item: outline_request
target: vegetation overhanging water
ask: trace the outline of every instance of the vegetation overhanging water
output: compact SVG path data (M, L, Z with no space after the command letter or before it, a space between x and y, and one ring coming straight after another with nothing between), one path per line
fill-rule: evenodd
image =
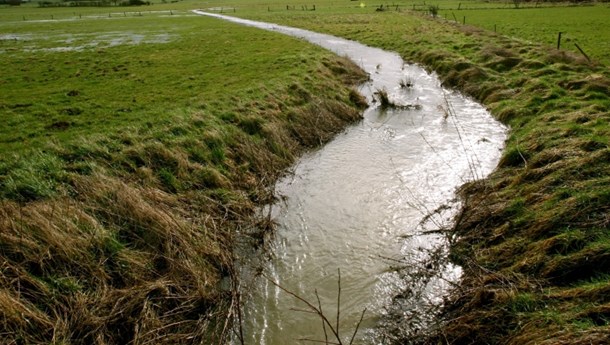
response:
M341 289L339 326L347 329L339 336L349 340L364 310L367 309L357 339L367 343L379 343L382 336L376 331L378 324L388 313L388 306L407 284L416 284L421 291L403 304L405 317L412 318L416 328L429 318L427 304L440 302L448 287L446 282L459 278L460 268L443 264L433 278L419 283L405 281L405 275L388 268L395 263L416 267L446 245L445 238L434 231L449 226L455 209L454 190L465 182L485 176L496 166L505 137L505 127L495 121L483 107L455 92L441 88L439 80L418 66L406 65L398 55L335 37L283 26L200 12L195 12L302 38L351 59L362 67L372 78L359 89L373 104L365 111L364 119L321 149L302 158L290 174L275 186L282 201L272 207L273 217L279 225L273 247L274 257L263 270L269 280L260 278L246 307L244 328L248 344L283 344L299 339L324 339L323 329L317 316L300 312L305 306L284 289L314 302L317 297L328 315L336 315L338 294Z

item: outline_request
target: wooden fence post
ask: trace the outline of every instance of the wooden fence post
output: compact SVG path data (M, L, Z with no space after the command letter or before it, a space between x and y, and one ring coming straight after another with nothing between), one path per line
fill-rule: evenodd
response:
M574 43L577 48L583 55L587 60L589 62L591 62L591 60L587 54L585 53L577 43Z

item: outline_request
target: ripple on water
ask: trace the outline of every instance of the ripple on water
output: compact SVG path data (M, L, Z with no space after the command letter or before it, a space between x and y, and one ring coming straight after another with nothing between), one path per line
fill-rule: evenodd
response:
M366 343L379 343L378 322L398 310L387 308L393 302L399 306L400 319L414 318L415 323L428 321L426 301L440 302L448 287L447 281L459 279L461 268L451 265L426 267L420 264L427 256L439 254L448 245L441 235L424 232L448 225L457 204L451 202L456 188L466 182L489 174L497 163L507 130L492 118L482 106L456 92L442 88L436 76L415 65L405 65L397 54L365 46L355 42L307 31L211 14L216 17L300 37L352 59L370 74L372 80L358 89L371 101L376 90L385 89L393 101L399 104L420 104L418 110L381 109L375 104L365 111L363 120L320 149L305 155L294 167L294 174L277 182L276 189L283 201L273 207L273 215L278 224L273 258L263 270L287 289L316 303L316 290L327 315L334 318L338 286L337 271L341 269L341 327L345 336L350 336L364 309L368 309L359 332L359 341ZM245 306L246 320L244 326L248 344L291 344L298 338L324 339L320 320L311 314L295 311L305 306L261 278L255 288L250 287L251 299ZM412 277L425 275L432 267L437 276L410 282L411 292L405 296L405 288ZM422 223L423 218L445 204L451 207ZM408 89L399 85L407 78L413 83ZM392 266L405 266L403 270L391 270Z

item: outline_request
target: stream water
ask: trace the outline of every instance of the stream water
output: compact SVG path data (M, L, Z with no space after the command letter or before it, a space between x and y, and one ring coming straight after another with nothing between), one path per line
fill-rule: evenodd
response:
M494 169L500 156L507 129L492 118L482 106L456 92L442 88L436 76L415 65L406 65L397 54L365 46L356 42L299 29L201 12L195 12L298 37L350 58L370 74L371 80L360 87L360 92L371 101L362 121L348 129L322 148L301 158L293 168L293 173L276 183L276 192L281 201L272 206L272 215L278 226L272 248L273 258L262 268L265 275L290 291L318 306L318 296L324 313L337 329L337 304L340 284L339 333L344 344L348 344L365 308L366 309L354 343L380 344L385 341L377 330L379 321L386 315L395 295L404 289L405 277L390 267L418 265L429 249L446 246L446 238L430 231L449 225L456 208L455 189L465 182L483 177ZM305 311L306 305L267 280L262 278L244 290L251 296L244 307L244 344L283 345L325 339L321 318ZM419 285L422 290L415 299L402 304L404 318L429 311L422 305L441 301L448 288L447 281L459 279L460 268L445 264L440 268L436 278ZM394 103L411 107L383 110L374 99L374 92L385 89ZM424 223L424 217L443 205L451 206ZM328 327L329 340L334 340Z

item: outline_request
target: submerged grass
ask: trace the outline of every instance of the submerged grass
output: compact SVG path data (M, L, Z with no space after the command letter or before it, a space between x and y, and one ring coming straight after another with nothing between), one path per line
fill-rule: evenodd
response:
M225 343L239 299L233 290L235 240L257 221L253 216L255 207L271 199L268 187L304 150L324 143L347 124L360 118L361 101L351 86L366 76L352 63L298 40L209 18L150 16L35 23L19 19L0 23L1 30L18 39L3 43L0 69L9 72L0 74L0 267L0 306L2 343L101 344ZM28 16L38 12L29 7Z
M487 106L496 117L512 127L505 151L496 171L486 179L468 184L460 190L464 205L455 229L459 239L452 251L452 258L465 269L463 281L447 305L445 312L446 321L435 330L436 335L421 342L463 344L473 343L508 344L604 344L610 341L610 317L607 293L610 284L608 267L610 263L609 219L610 123L610 71L597 61L589 62L582 55L480 29L409 11L390 11L378 12L365 8L301 14L252 12L249 17L327 32L399 52L406 60L422 64L438 73L446 86L462 90ZM409 343L414 339L397 339L396 343Z

